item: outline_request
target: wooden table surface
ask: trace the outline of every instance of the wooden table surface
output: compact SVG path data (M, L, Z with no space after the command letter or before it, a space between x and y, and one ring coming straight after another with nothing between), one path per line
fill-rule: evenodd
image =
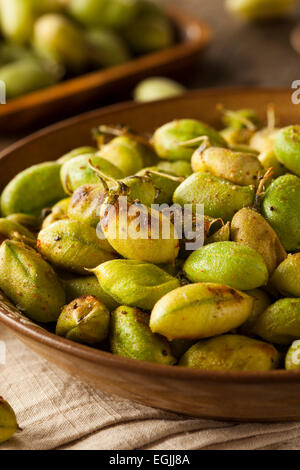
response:
M180 77L181 81L189 88L229 86L249 86L290 87L293 80L300 79L300 57L290 46L289 38L291 30L300 18L300 1L293 16L289 19L269 24L249 24L230 15L224 10L224 0L158 0L158 3L163 4L175 5L185 9L208 22L214 32L214 37L212 42L193 69L183 71ZM0 137L0 148L3 148L13 141L23 136L18 134L15 139Z

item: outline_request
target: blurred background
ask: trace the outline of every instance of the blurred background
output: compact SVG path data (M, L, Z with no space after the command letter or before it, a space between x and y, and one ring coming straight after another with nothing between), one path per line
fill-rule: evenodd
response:
M290 35L293 28L300 20L300 2L296 2L293 12L285 18L267 22L248 22L229 13L224 6L224 0L171 0L160 0L158 3L180 7L204 20L212 27L214 35L212 43L201 57L193 74L187 76L185 80L186 85L193 88L219 86L266 86L271 87L290 86L291 82L300 77L300 56L291 48Z
M7 85L7 105L0 105L0 148L20 137L47 124L84 111L127 100L145 101L181 93L185 90L207 87L233 87L237 86L254 87L291 87L292 82L300 78L300 0L172 0L78 0L0 0L0 20L2 35L0 46L0 79ZM197 54L192 54L189 61L182 60L187 51L170 58L170 52L174 46L180 46L196 18L202 20L212 31L211 41ZM178 84L150 82L147 86L134 90L142 78L160 75L177 80ZM87 92L77 79L103 70L95 88L95 77L89 81L92 91ZM95 14L100 4L112 5L120 4L107 15ZM149 57L148 63L125 71L117 66L128 67ZM174 29L165 12L177 16L177 25ZM187 23L181 23L180 11L186 12L189 19ZM137 4L139 9L132 12L126 5ZM155 54L161 54L158 67L154 58ZM127 78L119 80L124 72Z

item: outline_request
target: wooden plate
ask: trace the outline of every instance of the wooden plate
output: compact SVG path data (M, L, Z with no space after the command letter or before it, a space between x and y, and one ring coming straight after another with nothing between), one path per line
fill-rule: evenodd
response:
M300 418L300 372L273 371L265 373L243 372L213 372L158 365L125 359L60 338L32 324L1 296L0 301L0 321L14 332L29 347L61 368L89 383L99 390L129 398L148 405L195 416L244 421L272 421L295 420ZM35 134L12 146L0 155L0 189L17 173L32 164L60 157L64 152L77 146L91 143L90 129L100 124L126 123L140 131L151 131L158 126L175 118L199 118L213 124L217 124L220 117L215 105L222 102L227 108L253 107L264 119L266 107L269 103L274 103L280 125L299 123L299 107L291 103L291 90L242 89L210 90L192 92L178 98L144 105L124 104L92 112L50 127Z
M168 15L174 24L179 36L178 43L168 49L132 60L122 65L93 72L23 96L9 101L4 105L0 105L0 131L14 132L27 128L42 127L42 123L46 124L56 119L68 116L95 107L95 102L99 107L101 100L115 94L121 95L120 91L129 91L141 80L149 76L166 74L170 75L175 71L191 64L195 61L199 52L203 50L210 40L211 32L207 25L176 8L168 10Z

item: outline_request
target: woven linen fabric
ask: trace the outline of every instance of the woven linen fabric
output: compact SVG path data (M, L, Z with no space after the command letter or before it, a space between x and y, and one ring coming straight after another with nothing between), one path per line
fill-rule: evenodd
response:
M263 449L300 449L300 423L256 424L250 423L237 424L190 418L147 407L118 397L101 393L75 378L63 372L25 347L12 333L0 326L0 340L6 344L6 365L0 365L0 394L15 408L21 430L9 441L0 446L0 450L41 450L56 449L79 450L129 450L142 449L149 450L242 449L246 450Z

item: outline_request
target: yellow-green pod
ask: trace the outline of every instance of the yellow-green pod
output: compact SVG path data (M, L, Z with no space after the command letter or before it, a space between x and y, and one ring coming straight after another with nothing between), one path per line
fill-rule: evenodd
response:
M131 58L131 55L128 46L122 37L113 31L105 28L94 28L87 31L87 39L92 48L92 63L99 67L110 67L128 62Z
M153 164L155 163L157 158L152 148L130 135L125 135L115 138L101 148L97 154L100 157L107 160L118 168L126 176L131 176L135 174L145 167L149 161Z
M193 155L191 161L194 172L209 172L216 176L227 180L242 186L257 185L259 179L263 173L263 168L256 156L249 153L236 152L229 149L214 147L210 147L203 150L200 147Z
M170 340L177 339L197 339L215 336L228 332L244 323L250 315L253 307L253 298L237 290L221 284L205 283L200 283L183 286L167 294L157 302L152 312L150 322L150 327L153 332L162 334Z
M111 317L110 338L111 350L113 354L127 358L167 365L173 365L176 361L172 354L169 344L166 339L156 334L152 333L149 327L149 315L136 308L121 306L112 313Z
M124 35L131 49L138 54L147 54L171 47L174 42L174 31L168 18L161 15L144 15L135 19L133 23L128 26L124 32Z
M274 150L274 143L276 138L279 131L279 130L280 129L271 127L272 128L264 128L256 132L253 136L250 141L250 146L261 153L264 152L269 152Z
M73 158L87 154L95 154L97 151L97 149L93 147L85 146L83 147L76 148L72 150L65 154L57 160L59 163L63 164L70 160L74 159Z
M63 288L53 269L35 250L22 243L13 241L4 241L0 248L0 288L11 301L31 319L42 323L46 323L56 321L65 302L65 293Z
M76 72L82 71L89 64L90 58L90 48L83 31L77 24L69 20L66 16L55 12L46 14L38 18L34 24L33 43L35 49L37 53L60 64L64 67Z
M55 162L47 162L30 167L18 174L5 188L1 196L1 211L4 216L17 213L23 213L31 215L40 215L40 212L46 207L51 207L58 201L62 199L66 196L60 181L60 173L61 165Z
M32 0L1 0L1 29L4 36L8 40L18 44L23 44L29 42L32 32L35 18L34 3Z
M253 335L253 328L257 320L262 313L272 304L270 296L266 292L261 289L255 289L244 292L250 296L254 299L253 307L250 315L246 322L239 328L239 332L243 335Z
M113 260L102 264L93 270L98 279L100 284L104 291L116 300L120 304L140 308L146 310L151 310L159 299L169 292L180 286L179 280L170 275L166 272L153 264L131 260Z
M58 268L80 274L88 274L87 269L91 269L108 260L114 259L116 255L114 251L107 241L103 240L98 237L95 229L87 225L71 220L62 220L54 223L39 233L38 238L37 245L40 252L49 262Z
M105 199L106 195L101 184L90 184L86 185L83 185L76 189L73 194L70 201L67 214L70 219L78 221L89 225L93 227L97 227L100 222L100 209Z
M258 319L254 326L253 331L254 333L267 341L277 344L282 344L284 345L289 344L294 340L300 338L300 299L290 298L285 298L279 300L265 310L265 311Z
M71 160L65 162L62 166L60 175L61 179L61 183L64 188L66 193L72 195L75 190L81 186L88 184L97 184L102 185L96 172L97 169L109 177L120 179L123 177L123 173L117 167L107 160L96 155L90 154L85 154L71 159ZM90 160L95 169L91 168L89 162Z
M283 128L279 132L275 140L274 148L275 154L277 158L284 166L286 168L296 175L300 176L300 125L294 125Z
M261 152L258 157L259 161L266 171L270 168L273 168L273 177L275 178L284 174L287 172L286 168L279 162L273 150L262 152Z
M42 225L42 229L49 227L52 224L60 220L63 220L68 218L68 214L67 213L71 198L66 198L60 201L52 207L51 212L44 220Z
M15 433L18 429L17 419L14 411L7 401L0 397L0 444L10 439Z
M5 240L9 239L10 240L20 241L28 244L34 247L36 243L36 239L32 232L27 229L27 228L16 222L5 218L0 218L0 243Z
M207 239L207 244L212 243L227 241L230 241L231 229L230 222L228 222L224 225L214 233Z
M0 79L6 84L6 98L9 100L46 87L49 87L57 83L62 76L62 69L55 64L49 61L42 60L33 55L31 56L25 57L7 64L0 68Z
M226 142L220 134L214 129L206 124L196 120L186 119L181 120L177 120L167 123L156 130L153 136L153 143L157 153L160 158L173 161L180 160L190 161L194 151L199 147L199 143L197 140L193 145L189 142L204 136L209 137L211 145L225 147L227 146Z
M246 19L252 21L262 20L266 20L283 17L287 15L290 11L295 2L294 0L226 0L225 4L229 12L233 13Z
M268 280L268 273L267 268L261 255L253 249L231 241L225 242L218 242L206 245L200 249L193 252L186 261L183 268L186 277L192 282L212 282L226 285L241 290L250 290L267 284Z
M125 258L134 260L150 262L154 264L167 263L173 264L177 257L179 252L179 242L176 230L171 221L160 212L137 203L129 203L118 196L117 200L113 195L112 201L108 196L105 203L101 207L100 219L103 232L106 238L115 251Z
M157 168L159 168L159 170L162 170L167 173L175 176L180 177L186 178L192 174L193 172L191 165L189 162L183 160L179 160L172 162L160 160L157 164Z
M248 145L250 140L254 133L254 131L250 129L246 128L239 129L231 127L226 127L226 128L220 131L220 133L225 140L230 146L241 145Z
M271 185L267 188L262 204L262 214L273 228L277 234L284 248L288 251L296 251L300 250L300 239L299 235L300 231L300 178L295 175L287 174L274 180Z
M300 340L297 340L292 343L286 355L285 362L285 366L286 370L300 370Z
M18 213L14 214L12 214L6 217L7 219L17 223L25 227L32 232L36 232L40 230L42 222L41 218L39 217L34 216L26 214Z
M215 218L220 218L227 222L231 220L235 213L242 208L253 205L255 194L254 186L242 186L236 185L224 179L219 178L209 173L201 172L197 172L188 177L176 190L173 196L173 202L183 206L186 204L193 204L193 208L198 204L203 204L205 215Z
M226 335L204 341L200 341L191 347L183 356L180 361L179 366L205 370L226 371L266 371L276 369L279 362L279 354L273 345L264 342L238 335Z
M74 300L68 305L64 307L58 319L56 330L56 334L72 341L92 345L100 343L108 337L109 330L110 314L106 306L98 298L91 296L85 296Z
M173 195L176 189L182 182L184 178L170 175L165 172L157 167L148 167L150 168L145 168L137 174L144 177L149 176L153 182L154 185L157 190L156 192L155 203L160 204L171 204Z
M276 233L268 222L256 210L248 208L243 208L233 216L231 227L231 236L232 240L257 251L263 258L268 269L269 274L271 275L279 264L286 258L287 254L282 245Z
M62 281L66 294L68 304L69 303L77 298L87 296L93 296L95 297L105 304L107 308L111 311L118 307L120 305L113 298L104 291L100 284L95 276L85 276L83 277L79 277L68 279L63 279Z
M291 254L278 266L273 275L271 279L271 285L277 289L282 295L289 297L300 297L300 253L294 253L296 254Z

